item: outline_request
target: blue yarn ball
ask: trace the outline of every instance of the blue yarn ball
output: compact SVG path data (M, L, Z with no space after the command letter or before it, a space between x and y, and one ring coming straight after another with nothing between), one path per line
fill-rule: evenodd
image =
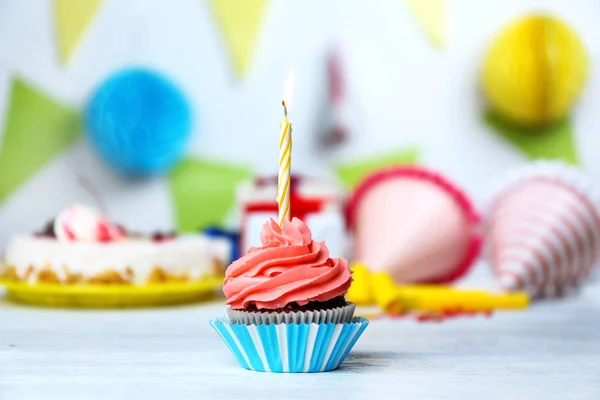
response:
M191 107L183 93L167 78L151 70L139 68L121 70L104 81L92 96L85 110L85 120L87 136L101 158L117 171L129 176L152 175L167 172L181 158L192 129L192 112Z

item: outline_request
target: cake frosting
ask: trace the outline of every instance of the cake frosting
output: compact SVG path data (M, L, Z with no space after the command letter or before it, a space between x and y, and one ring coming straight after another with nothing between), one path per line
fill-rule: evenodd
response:
M229 241L197 234L179 236L171 235L144 236L128 234L126 230L110 221L95 210L85 206L75 205L62 212L43 232L31 235L17 235L11 238L6 248L0 269L0 278L35 283L39 281L61 283L140 284L151 282L186 281L196 280L222 273L231 252Z
M83 281L101 281L104 275L109 281L108 272L118 275L117 280L134 284L142 284L153 280L151 276L159 270L163 273L186 280L195 280L214 274L216 269L223 268L229 257L229 243L224 240L209 238L199 235L182 236L175 239L162 242L155 242L150 240L128 239L112 243L103 243L60 241L49 238L26 235L19 235L11 238L4 255L4 266L13 268L19 279L34 283L40 279L39 271L51 270L60 282L68 282L70 276L81 276Z
M352 282L352 277L346 260L339 258L331 258L327 247L324 242L313 241L310 229L297 217L290 221L285 221L282 228L271 218L263 226L261 232L261 246L251 248L247 254L233 263L227 268L223 289L228 304L234 309L244 309L251 305L260 310L272 310L282 308L291 303L301 306L313 301L324 302L346 294Z

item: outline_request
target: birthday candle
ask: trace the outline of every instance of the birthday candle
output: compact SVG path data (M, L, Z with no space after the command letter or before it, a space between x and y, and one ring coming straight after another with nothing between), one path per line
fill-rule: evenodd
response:
M292 127L287 116L288 109L291 105L291 100L293 89L294 76L293 71L291 71L285 88L282 103L284 110L284 119L280 125L280 154L279 163L278 186L278 193L277 197L279 216L279 225L283 227L283 222L290 219L290 174L291 162L292 140Z

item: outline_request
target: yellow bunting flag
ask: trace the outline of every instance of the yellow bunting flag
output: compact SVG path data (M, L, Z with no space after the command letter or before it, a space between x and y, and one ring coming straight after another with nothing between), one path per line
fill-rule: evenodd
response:
M432 43L437 47L442 47L445 45L446 33L446 0L407 0L410 7L422 29L424 29Z
M76 48L83 34L97 12L102 0L54 0L54 13L56 29L57 43L62 64L68 62L72 54Z
M211 7L214 12L215 20L221 31L234 68L237 76L243 76L251 59L259 33L262 17L267 5L267 0L210 0Z

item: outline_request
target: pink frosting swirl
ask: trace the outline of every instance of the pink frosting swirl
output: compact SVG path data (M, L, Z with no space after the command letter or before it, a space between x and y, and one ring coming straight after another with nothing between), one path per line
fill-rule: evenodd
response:
M223 289L228 304L235 309L244 309L251 305L255 305L257 309L280 309L291 303L296 303L301 306L313 301L326 301L346 294L353 279L346 260L339 258L329 258L329 251L324 242L313 241L310 230L302 220L295 218L291 222L287 220L281 228L272 218L262 226L261 237L262 246L251 248L247 254L233 263L227 268Z

